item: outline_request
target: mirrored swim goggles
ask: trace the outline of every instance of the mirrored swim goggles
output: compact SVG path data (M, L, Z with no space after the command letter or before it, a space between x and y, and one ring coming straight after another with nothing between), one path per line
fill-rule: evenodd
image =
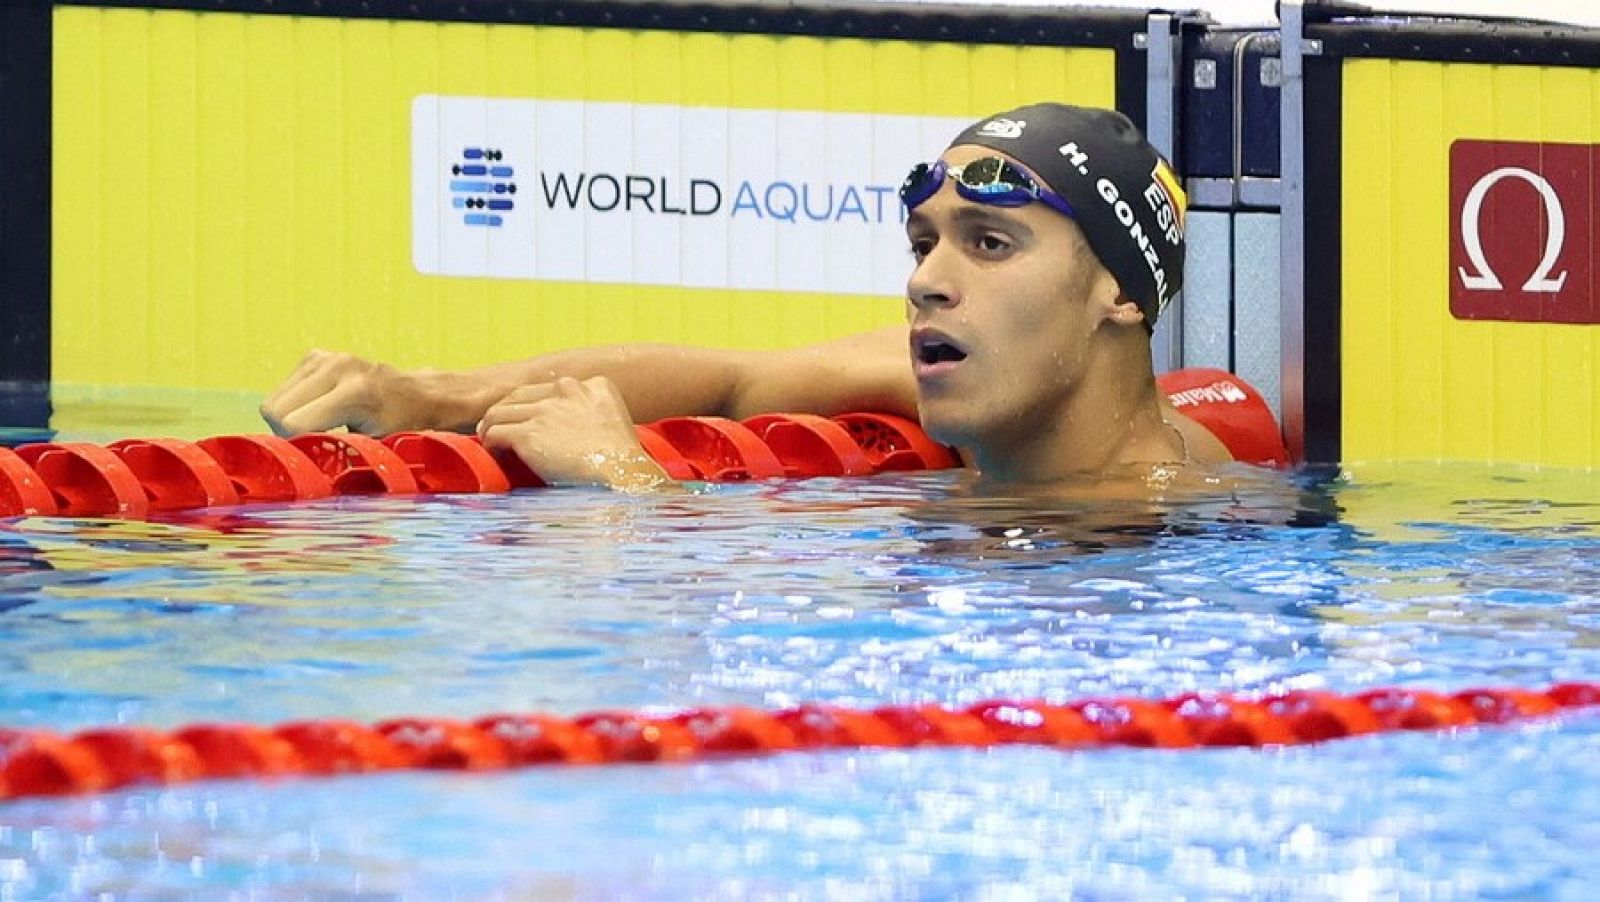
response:
M1019 165L999 157L983 157L962 165L952 166L942 161L918 164L911 170L899 190L899 195L907 210L913 210L938 192L946 177L953 180L958 195L967 200L982 204L1014 208L1037 200L1070 218L1076 218L1074 208L1064 197L1041 185L1033 175Z

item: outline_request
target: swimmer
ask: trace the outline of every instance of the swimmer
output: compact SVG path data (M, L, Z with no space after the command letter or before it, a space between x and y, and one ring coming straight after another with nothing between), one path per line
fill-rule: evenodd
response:
M906 231L915 265L907 286L907 325L788 351L759 352L648 345L579 349L466 372L404 371L346 354L313 351L262 406L262 416L282 436L338 427L379 435L407 429L477 430L489 448L513 451L549 482L644 490L670 481L638 444L632 424L671 416L718 415L739 419L765 412L837 413L867 409L918 418L931 437L958 448L984 487L1048 487L1116 473L1145 473L1229 461L1228 451L1212 433L1173 409L1154 379L1150 342L1152 326L1182 282L1184 198L1169 167L1124 116L1111 111L1043 102L979 120L960 134L937 161L913 167L899 193L908 211Z

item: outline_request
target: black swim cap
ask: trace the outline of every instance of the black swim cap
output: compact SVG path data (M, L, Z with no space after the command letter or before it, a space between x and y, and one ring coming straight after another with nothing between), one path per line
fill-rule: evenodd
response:
M950 145L978 145L1001 151L1029 169L1076 208L1078 222L1093 252L1118 282L1124 294L1138 303L1150 327L1180 288L1183 276L1185 195L1172 169L1126 117L1116 111L1040 102L982 119L961 133Z

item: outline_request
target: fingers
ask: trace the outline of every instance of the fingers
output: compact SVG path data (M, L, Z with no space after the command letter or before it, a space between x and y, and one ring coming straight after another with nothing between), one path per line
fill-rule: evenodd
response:
M277 435L287 436L345 426L358 427L370 412L372 388L369 382L369 372L375 365L352 355L312 350L281 386L261 405L260 414Z
M516 390L487 412L477 428L485 447L494 452L512 452L549 484L597 484L632 490L657 488L668 480L664 472L640 447L638 437L613 387L605 380L563 380Z
M613 406L626 414L626 408L621 405L620 394L606 377L593 377L582 382L570 377L562 377L550 382L529 384L515 389L486 411L477 428L478 435L487 441L488 432L496 427L559 415L558 411L565 411L568 415L591 419L602 416Z
M631 470L644 455L620 395L610 380L597 377L582 382L564 377L556 381L519 387L489 409L478 422L478 436L490 451L511 451L548 481L568 483L610 483L614 471L625 461Z
M496 428L524 422L535 416L541 402L517 402L501 401L486 411L476 428L477 434L486 441L490 432Z
M290 436L311 432L321 432L347 426L352 431L368 433L374 432L368 421L371 410L366 389L346 383L337 383L325 393L287 414L281 421L282 434Z
M319 372L310 375L291 386L286 386L280 398L263 405L261 414L275 432L283 436L291 436L304 432L330 428L343 423L322 423L317 417L306 412L307 406L319 401L338 400L334 396L338 387L338 380L330 374ZM326 417L326 404L318 405L320 414Z
M503 397L499 403L530 403L540 401L555 396L559 386L575 381L564 378L551 382L534 383L522 386L512 391Z
M526 421L535 413L541 403L555 396L556 383L538 383L517 388L490 407L480 420L476 431L487 443L489 431L496 427Z
M273 403L285 392L322 364L324 360L330 356L329 352L319 349L313 349L307 353L297 365L295 369L267 400L268 404Z
M261 415L276 433L283 435L282 419L304 402L297 399L302 387L320 366L327 352L314 349L307 354L285 380L264 399L259 409Z
M486 428L480 427L480 437L485 448L490 451L506 451L517 452L518 440L527 432L517 423L505 423Z

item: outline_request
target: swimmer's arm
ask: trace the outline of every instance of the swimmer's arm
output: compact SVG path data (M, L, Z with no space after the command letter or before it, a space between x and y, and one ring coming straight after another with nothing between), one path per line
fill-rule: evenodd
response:
M611 379L641 423L676 415L705 415L725 411L747 366L742 352L651 344L634 344L564 350L519 361L460 371L404 370L346 353L312 351L289 378L262 404L261 414L276 433L287 436L342 427L377 436L405 430L431 429L472 432L489 409L519 388L570 379L581 382L601 376Z
M565 377L580 380L606 375L620 392L636 422L649 422L673 416L712 415L741 419L761 413L780 412L831 415L860 409L916 417L916 389L908 357L906 327L896 326L793 349L753 351L641 344L571 350L477 370L468 375L502 395L518 386L548 382Z
M575 349L467 371L403 370L348 354L313 351L261 407L262 416L282 436L344 427L376 436L409 429L473 430L488 409L519 387L570 378L580 381L603 375L614 383L638 423L674 416L718 415L741 418L764 412L801 412L827 415L852 410L869 410L915 416L915 387L907 357L905 327L892 327L811 346L781 351L750 351L644 344Z
M917 418L917 389L909 357L908 330L901 324L814 345L777 352L743 352L741 366L721 414L737 419L770 412L808 413L826 416L859 411L897 414L913 419Z

